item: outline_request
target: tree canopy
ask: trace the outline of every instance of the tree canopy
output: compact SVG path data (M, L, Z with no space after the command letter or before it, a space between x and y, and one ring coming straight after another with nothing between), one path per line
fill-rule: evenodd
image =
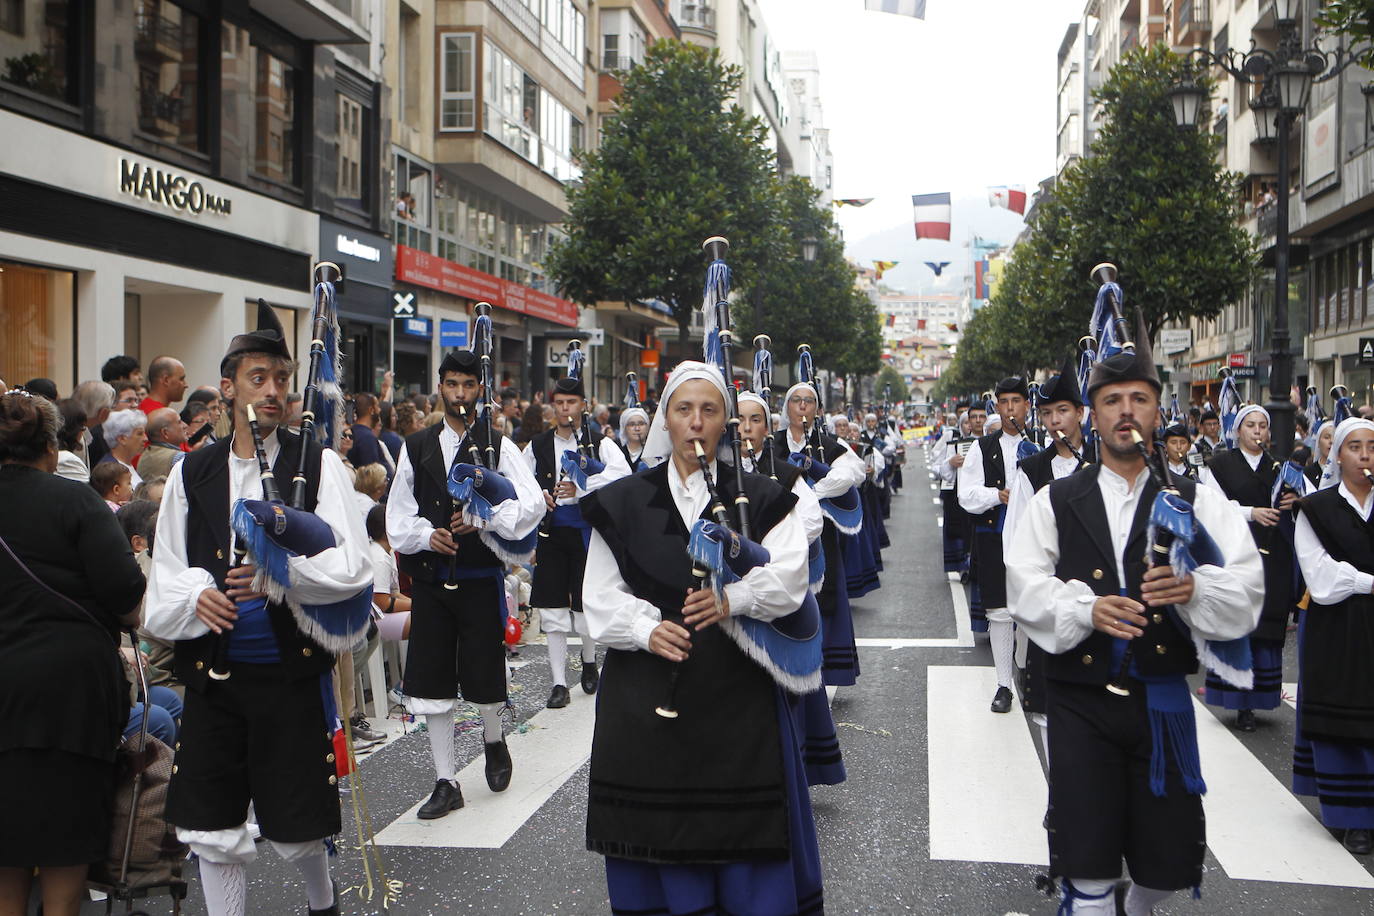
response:
M1241 298L1257 267L1255 243L1237 221L1241 213L1240 176L1219 166L1220 135L1178 128L1173 117L1167 91L1189 65L1162 45L1132 51L1113 70L1096 95L1105 104L1105 117L1086 158L1064 169L1050 193L1038 202L1027 238L1011 250L1009 264L989 303L966 325L956 357L937 389L941 396L982 391L1000 377L1044 368L1057 369L1087 330L1097 286L1088 276L1093 266L1105 260L1117 265L1127 313L1140 308L1152 337L1168 321L1215 317L1224 306Z

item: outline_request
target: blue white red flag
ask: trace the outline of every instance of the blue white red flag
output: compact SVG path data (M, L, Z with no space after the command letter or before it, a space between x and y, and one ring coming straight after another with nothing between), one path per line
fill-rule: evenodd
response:
M951 209L951 197L949 191L931 194L913 195L915 232L918 239L927 238L950 240Z

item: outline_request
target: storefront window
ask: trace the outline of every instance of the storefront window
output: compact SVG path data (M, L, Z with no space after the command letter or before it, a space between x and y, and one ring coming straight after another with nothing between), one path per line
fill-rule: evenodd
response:
M139 130L163 142L199 151L203 150L201 75L201 21L199 17L165 0L142 0L136 8L134 56L137 68L137 90Z
M0 0L0 81L69 104L75 104L77 54L73 53L77 4L74 0L38 3L15 0Z
M12 387L33 378L52 378L63 393L75 386L74 275L68 271L53 270L0 260L0 326L5 330L0 336L0 376Z

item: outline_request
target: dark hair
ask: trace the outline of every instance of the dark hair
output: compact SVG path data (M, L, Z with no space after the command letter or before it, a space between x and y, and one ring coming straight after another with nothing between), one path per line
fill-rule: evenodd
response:
M371 508L366 517L365 524L367 535L371 540L378 541L386 539L385 506L377 505Z
M114 515L130 544L135 535L143 537L147 541L149 553L152 549L160 504L146 499L135 499L124 505Z
M418 430L422 415L413 403L404 401L395 406L396 429L398 433L403 429L409 430L406 434Z
M389 401L379 401L379 415L382 430L393 430L394 413L393 404Z
M220 397L218 391L205 387L201 387L189 394L186 399L188 406L192 404L199 403L209 404L219 400Z
M56 403L62 418L62 425L57 434L58 442L61 449L69 451L75 451L79 445L87 418L86 410L78 401L72 398L67 398Z
M140 365L137 359L126 355L117 355L106 361L101 370L101 379L109 384L121 379L127 379L135 372L140 371Z
M278 354L259 352L242 352L225 357L221 364L221 377L232 381L236 380L239 367L243 360L250 357L267 358L273 361L274 368L286 368L292 375L297 371L298 365L296 361Z
M40 395L55 403L58 398L58 392L56 384L52 379L41 377L32 379L20 386L26 390L33 394Z
M57 443L58 432L62 424L61 417L55 405L48 399L17 389L0 397L0 461L6 460L27 463L35 462L46 454L50 447Z
M521 421L520 429L517 438L520 443L526 442L544 431L543 409L540 405L531 404L524 412Z
M122 478L131 478L131 474L128 468L116 461L103 461L98 463L91 469L90 484L102 498L106 498Z
M117 402L121 393L126 390L133 390L137 392L139 385L127 377L124 377L114 380L110 383L114 389L115 393L115 401Z
M377 398L372 394L365 392L359 392L353 396L354 417L359 416L366 413L369 414L375 410L377 403Z
M190 423L195 421L199 417L209 413L209 407L207 403L203 401L189 401L179 414L182 423Z
M1213 410L1207 410L1202 412L1198 423L1204 423L1210 421L1216 421L1219 419L1217 413Z

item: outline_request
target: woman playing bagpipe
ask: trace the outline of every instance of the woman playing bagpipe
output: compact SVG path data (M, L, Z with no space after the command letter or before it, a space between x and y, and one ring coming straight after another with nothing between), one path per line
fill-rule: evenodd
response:
M865 462L865 482L858 487L864 517L859 536L850 540L852 546L847 549L845 558L849 596L851 601L881 587L879 575L883 568L881 549L891 545L886 530L881 492L885 487L890 465L887 448L881 436L866 431L860 420L849 420L842 415L836 415L831 422L831 432ZM847 424L847 436L838 436L835 423Z
M1256 728L1255 710L1277 709L1281 701L1283 648L1287 626L1302 590L1295 581L1292 539L1293 505L1311 486L1294 463L1276 459L1265 450L1269 436L1269 414L1260 406L1250 405L1240 409L1231 428L1232 448L1215 452L1201 480L1221 491L1246 518L1265 567L1265 592L1259 625L1250 638L1254 664L1254 689L1238 689L1210 671L1206 681L1206 703L1237 711L1236 729L1249 732Z
M648 413L641 407L638 395L638 382L635 373L631 372L627 374L627 388L623 409L619 418L619 431L618 444L632 473L644 470L647 466L643 460L643 453L649 426Z
M802 468L803 477L819 501L826 519L821 537L826 575L817 596L824 626L825 684L832 686L849 686L857 682L859 665L848 593L841 538L859 536L862 524L862 510L857 488L865 478L865 464L855 453L821 430L818 395L809 348L802 344L799 375L803 379L789 388L785 396L786 426L772 435L771 445L778 463L791 463Z
M513 764L502 734L501 714L507 699L505 649L505 563L529 563L546 508L538 484L515 443L491 429L493 377L489 306L480 302L474 328L474 350L451 350L440 364L437 382L445 420L406 437L387 501L386 528L400 570L412 577L413 603L404 684L408 712L425 718L436 776L433 792L417 813L422 820L442 817L465 804L457 778L452 710L458 695L478 708L482 716L486 781L491 792L505 791L512 777Z
M819 619L808 597L806 530L792 493L764 475L733 471L715 457L728 415L725 381L718 366L688 361L675 368L663 390L644 454L652 469L609 484L584 498L582 509L592 528L582 603L593 638L608 647L592 746L587 831L587 849L605 855L612 913L734 913L761 916L822 912L823 902L819 855L799 744L780 681L804 691L819 688ZM777 620L775 636L784 637L800 609L811 608L811 620L799 620L794 652L777 655L744 635ZM715 546L712 582L693 576L702 549ZM737 535L744 509L751 539ZM739 503L738 478L748 503Z
M1142 326L1138 325L1136 351L1123 349L1094 363L1085 390L1099 437L1099 464L1051 483L1031 500L1006 551L1007 584L1017 622L1046 653L1050 783L1049 856L1051 875L1063 880L1062 914L1112 914L1121 912L1117 885L1124 857L1134 884L1125 893L1125 912L1145 913L1176 890L1200 886L1205 848L1201 767L1187 675L1197 670L1199 653L1243 683L1248 634L1257 620L1263 582L1262 564L1242 520L1214 490L1167 478L1142 439L1156 425L1161 387Z
M198 857L202 888L211 914L241 914L247 911L245 865L256 857L255 838L246 821L251 802L262 833L283 857L296 863L304 879L311 913L337 913L324 840L341 829L333 736L336 720L330 674L336 654L350 649L367 631L373 578L366 535L341 458L313 437L314 415L330 420L320 405L319 388L338 374L333 347L338 331L326 332L322 301L332 304L332 283L317 283L316 343L305 404L309 420L296 435L281 424L295 366L274 310L260 301L257 329L234 337L221 363L220 395L233 409L233 435L192 453L174 467L164 492L146 601L147 629L153 636L175 641L175 669L186 688L182 726L165 814ZM279 497L291 490L290 508Z
M1374 824L1374 672L1368 660L1374 657L1374 546L1368 525L1374 498L1370 475L1374 465L1374 422L1352 417L1337 425L1319 490L1299 501L1294 548L1312 599L1299 621L1297 727L1294 755L1294 792L1319 798L1323 823L1342 839L1347 849L1360 856L1371 853Z

